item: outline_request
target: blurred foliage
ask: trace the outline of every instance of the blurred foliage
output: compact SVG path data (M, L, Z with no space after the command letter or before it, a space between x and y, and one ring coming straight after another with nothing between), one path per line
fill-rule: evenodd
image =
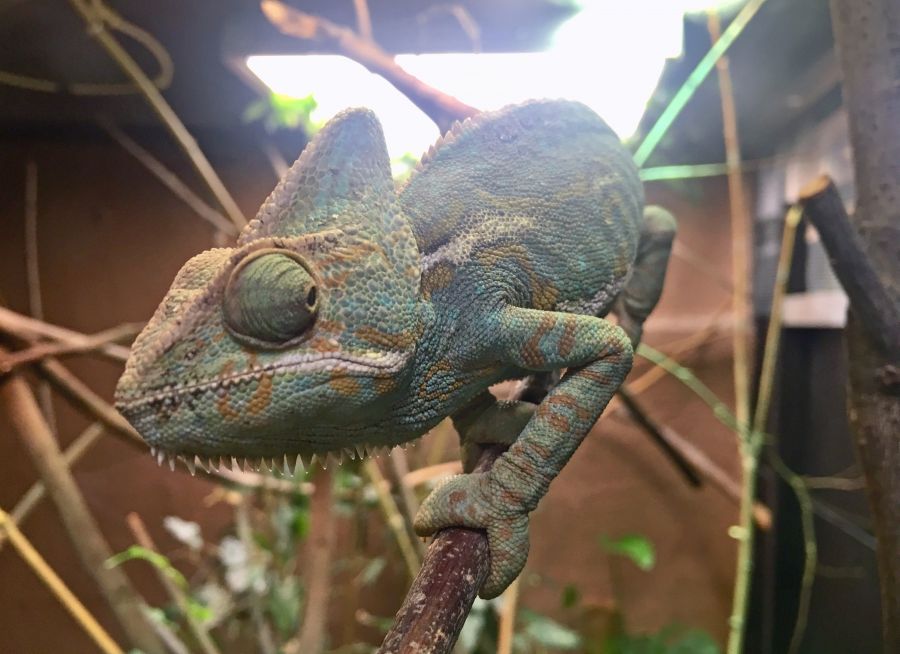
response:
M246 123L261 122L265 130L271 134L281 129L293 129L302 128L308 136L312 136L324 125L324 121L316 121L311 118L312 112L317 108L318 104L312 94L302 98L270 92L269 94L251 103L244 111L241 119Z
M605 536L601 537L601 547L609 554L620 556L632 561L638 568L644 571L652 570L656 563L655 550L652 542L640 535L627 535L613 541Z

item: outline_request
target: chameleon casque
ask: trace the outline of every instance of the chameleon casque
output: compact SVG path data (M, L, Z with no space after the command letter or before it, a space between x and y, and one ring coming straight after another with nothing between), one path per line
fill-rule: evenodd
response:
M116 391L116 405L162 460L180 458L193 469L196 457L207 465L284 465L287 470L330 453L359 454L412 441L483 394L492 384L542 371L570 369L537 408L513 444L488 472L455 476L436 488L422 505L414 526L424 536L453 525L487 529L491 570L481 595L497 596L520 572L528 555L528 517L628 373L642 324L659 297L675 227L671 216L659 208L643 209L643 190L631 155L603 120L581 103L561 101L533 101L478 115L456 125L429 150L402 190L395 189L381 126L372 111L351 108L335 117L316 135L231 248L211 249L187 261L134 347ZM602 318L615 307L619 326Z

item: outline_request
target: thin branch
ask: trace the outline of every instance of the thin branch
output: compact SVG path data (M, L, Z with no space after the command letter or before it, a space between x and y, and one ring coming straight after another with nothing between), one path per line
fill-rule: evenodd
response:
M142 92L145 98L175 138L234 225L239 229L247 223L246 219L190 133L157 88L137 63L119 43L106 26L104 13L96 8L106 9L100 0L68 0L90 29L90 33Z
M352 30L322 18L302 12L277 0L262 0L260 4L263 14L282 33L303 39L326 41L345 55L361 64L374 73L381 75L407 97L437 124L442 133L448 130L455 121L460 121L477 113L477 109L461 102L455 98L434 88L415 77L399 66L390 55L374 43L359 36Z
M62 580L17 527L10 515L0 508L0 535L7 537L21 557L55 596L104 654L123 654L123 650L118 645Z
M402 482L409 473L409 466L405 448L395 448L391 452L386 463L389 478L392 486L395 490L399 500L398 505L402 515L407 532L411 537L411 541L416 548L419 562L423 558L425 551L424 543L419 539L414 537L413 521L419 507L418 501L411 487Z
M298 636L296 651L311 654L319 654L323 649L325 640L332 575L332 553L334 548L335 534L334 495L334 480L330 470L317 471L314 482L315 489L310 499L310 516L312 531L308 546L305 604L303 618Z
M232 236L238 233L237 228L220 212L210 206L195 193L175 174L139 144L132 139L110 120L102 117L98 123L124 150L130 154L173 193L177 197L196 213L199 217L208 222L221 231Z
M126 339L133 339L143 327L145 323L125 323L86 337L82 340L63 342L40 342L26 349L10 352L0 357L0 375L6 374L21 366L50 357L56 357L78 353L91 352Z
M70 468L85 453L93 446L104 432L103 425L95 422L83 431L66 449L63 455L65 464ZM46 488L43 482L38 479L18 501L9 515L11 520L17 525L21 525L34 509L46 495ZM2 549L6 536L0 532L0 549Z
M829 177L821 176L802 189L799 200L804 209L804 214L814 225L820 236L834 271L849 298L854 311L860 316L860 323L869 338L880 347L890 360L900 362L900 309L891 297L875 271L845 208L838 191Z
M188 600L184 592L165 571L155 566L157 577L162 585L181 613L190 630L205 654L219 654L219 650L205 627L195 616L190 608ZM137 543L142 547L158 554L158 549L140 517L137 513L131 512L126 517L126 521Z
M277 650L271 628L265 617L260 595L251 588L250 597L250 612L255 628L260 651L264 654L276 654ZM258 557L257 545L253 535L249 514L250 494L244 494L235 508L235 525L237 534L250 558Z
M715 39L710 48L673 97L644 139L635 154L635 159L639 167L643 167L671 126L718 61L732 45L766 0L749 0L732 21L719 39Z
M49 338L64 343L73 347L83 347L89 349L94 345L90 336L61 327L14 312L4 307L0 307L0 330L27 341L43 338ZM122 362L127 360L129 353L129 348L114 344L106 344L96 348L98 352L111 359Z
M105 567L105 563L112 553L64 461L55 439L39 410L34 396L25 381L17 376L10 376L0 387L0 399L7 409L10 421L37 468L59 512L62 522L83 564L91 576L95 578L99 587L132 643L149 654L162 654L164 648L143 611L144 604L122 571Z
M26 280L29 302L29 314L36 319L44 320L44 313L40 277L38 226L38 170L37 165L33 160L29 159L26 164L25 177L25 217L24 215ZM37 386L37 396L43 412L52 430L56 431L56 417L53 406L50 388L44 381Z
M370 14L368 6L367 0L353 0L356 17L358 35L363 39L370 42L374 41Z
M502 598L502 603L499 613L499 618L497 648L497 654L512 654L513 652L515 625L519 598L520 578L517 577L503 593Z
M415 577L420 568L420 562L417 550L406 528L402 514L390 492L390 485L384 477L377 463L370 459L363 463L363 471L376 492L377 497L388 526L392 532L403 557L410 577Z

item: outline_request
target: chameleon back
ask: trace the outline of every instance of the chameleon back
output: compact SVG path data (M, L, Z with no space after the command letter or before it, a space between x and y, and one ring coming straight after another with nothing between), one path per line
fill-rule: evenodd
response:
M438 304L472 303L473 298L501 299L517 306L603 316L621 287L635 256L643 204L643 192L633 159L607 124L585 105L576 102L543 100L530 102L479 115L453 127L425 156L400 196L401 209L411 222L421 255L423 295Z

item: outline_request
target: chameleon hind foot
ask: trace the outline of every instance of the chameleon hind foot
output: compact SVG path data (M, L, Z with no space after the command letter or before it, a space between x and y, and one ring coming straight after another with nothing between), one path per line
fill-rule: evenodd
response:
M421 536L432 535L444 528L459 527L486 529L488 538L490 554L490 570L486 581L478 594L485 600L499 596L521 572L529 554L528 513L515 510L508 505L503 505L496 493L491 491L491 474L487 472L459 475L448 479L435 488L425 500L415 518L414 524L415 532Z

